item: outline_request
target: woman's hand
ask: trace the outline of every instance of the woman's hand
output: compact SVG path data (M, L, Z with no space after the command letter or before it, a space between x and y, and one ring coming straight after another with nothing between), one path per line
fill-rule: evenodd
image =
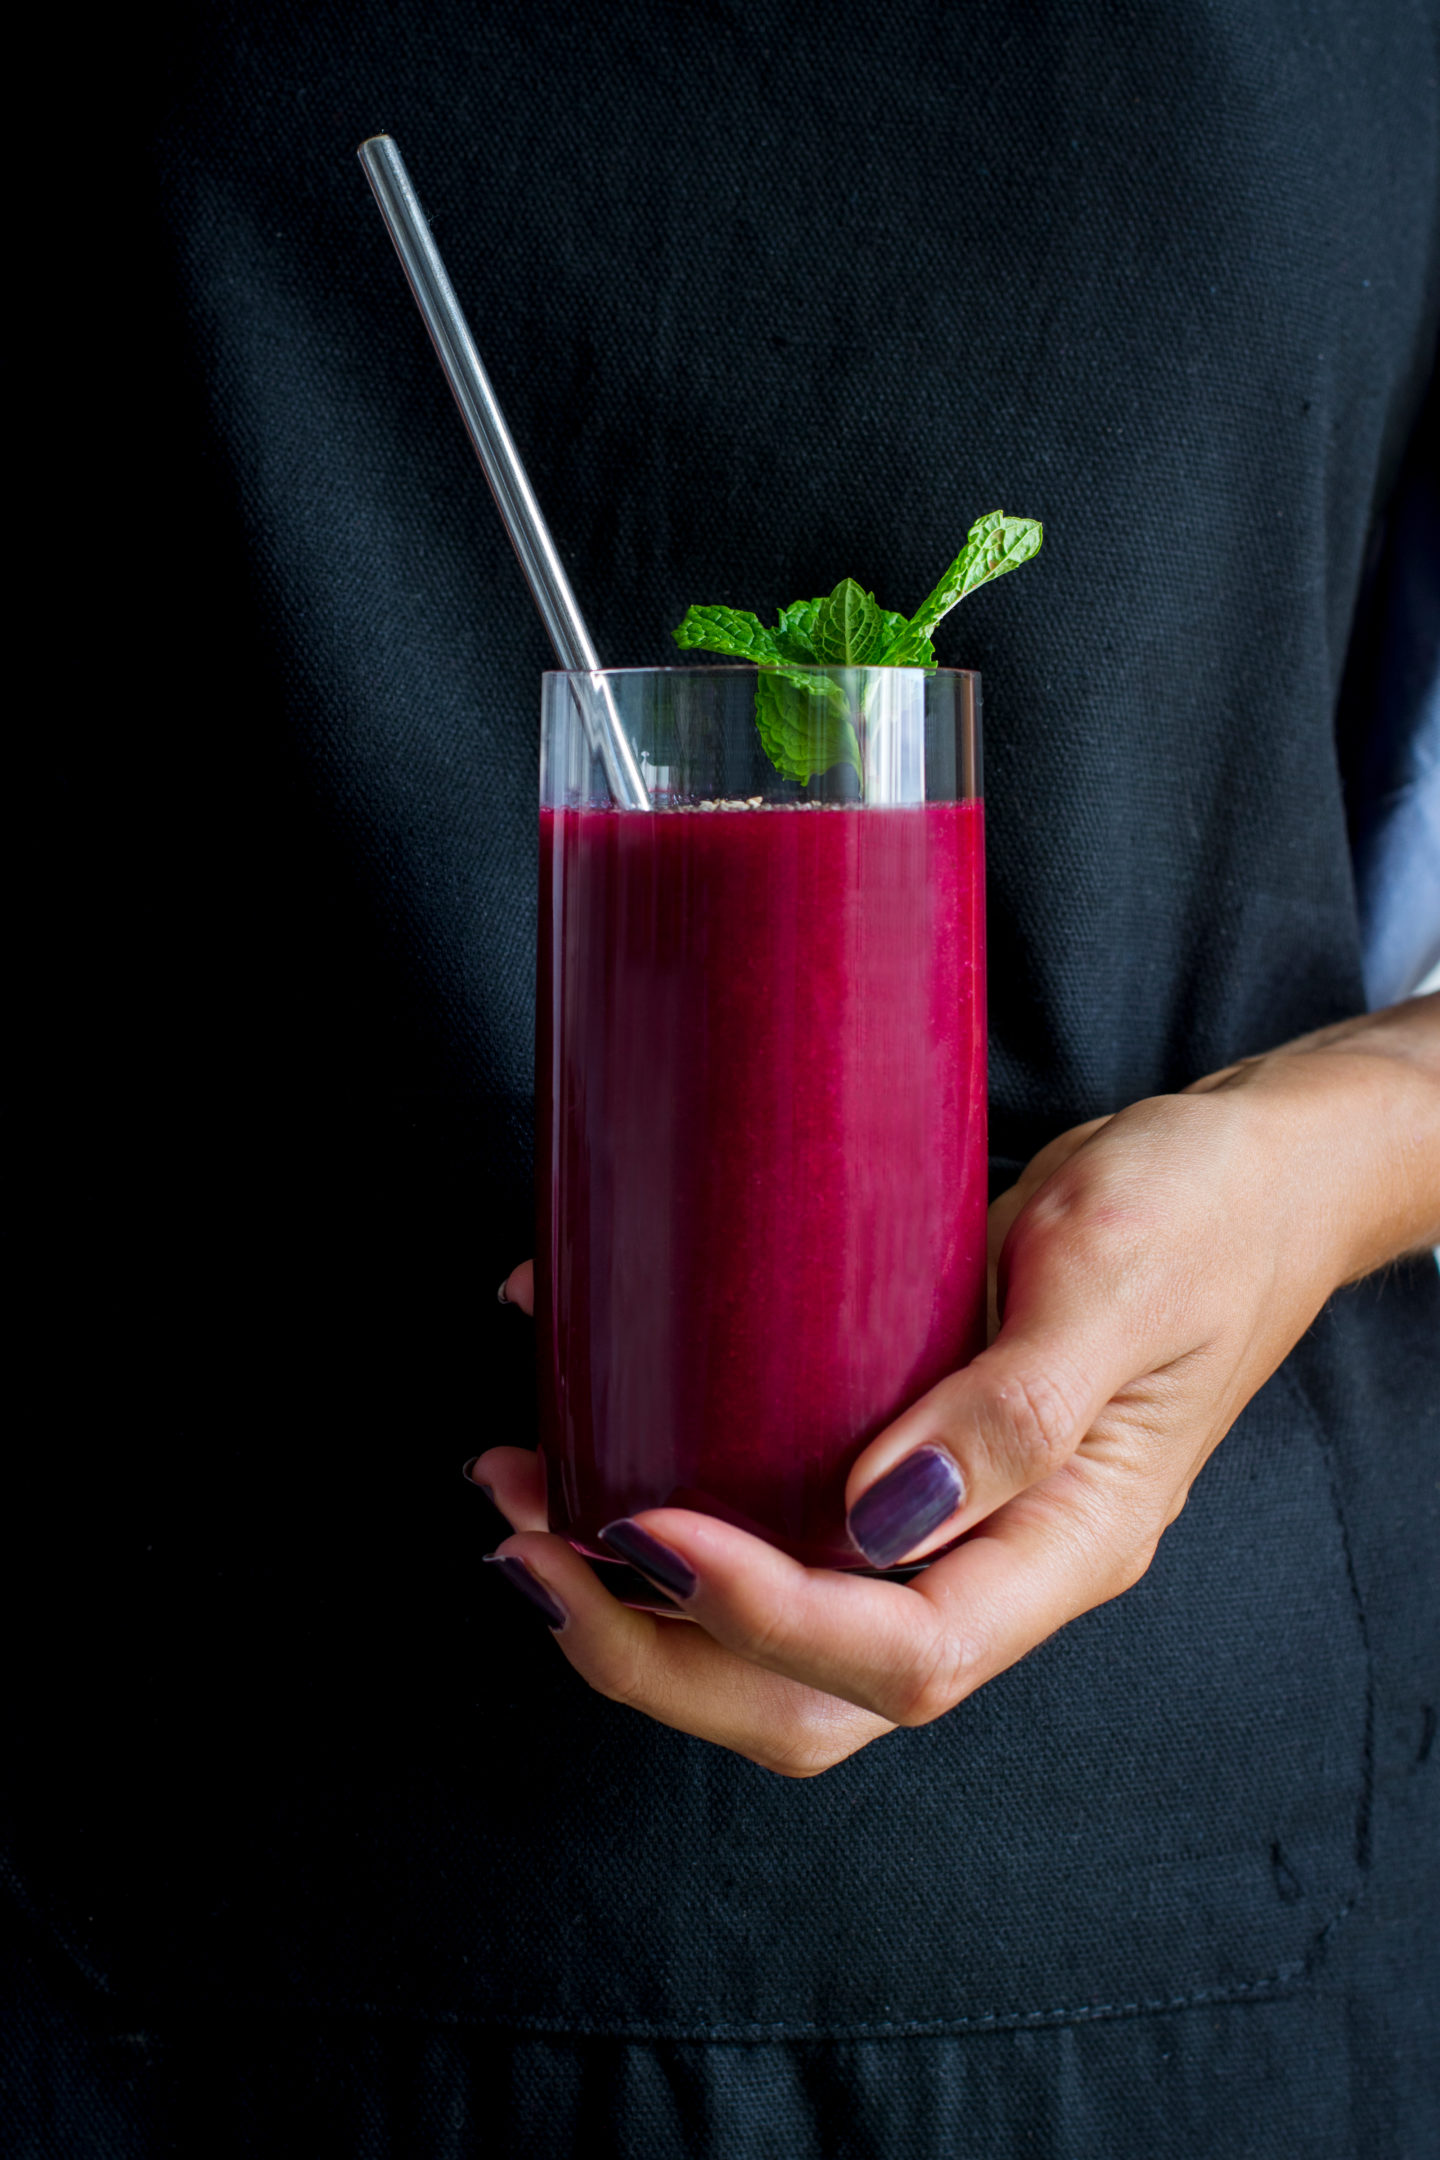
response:
M1050 1144L990 1211L997 1328L989 1349L910 1408L857 1458L846 1488L852 1537L878 1566L942 1554L907 1586L806 1568L751 1535L699 1512L649 1509L620 1531L615 1549L676 1597L698 1626L678 1625L621 1607L563 1539L546 1533L541 1464L527 1450L495 1448L471 1466L517 1532L498 1548L507 1575L544 1607L569 1661L600 1692L787 1775L815 1775L891 1728L938 1718L1065 1623L1137 1581L1206 1459L1338 1285L1440 1235L1440 996L1349 1023L1064 1135ZM515 1303L532 1305L529 1263L506 1286Z

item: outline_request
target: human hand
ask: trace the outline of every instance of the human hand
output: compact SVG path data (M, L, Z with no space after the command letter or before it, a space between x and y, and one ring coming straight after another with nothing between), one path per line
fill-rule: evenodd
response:
M516 1531L497 1551L513 1581L550 1601L563 1654L600 1692L787 1775L815 1775L893 1727L937 1718L1067 1622L1137 1581L1207 1457L1340 1283L1433 1236L1440 1225L1440 1001L1432 999L1337 1030L1060 1136L991 1209L998 1330L988 1350L902 1415L857 1458L847 1488L852 1534L872 1562L886 1566L946 1549L906 1586L804 1567L742 1530L691 1510L651 1509L616 1529L613 1549L676 1597L695 1628L622 1608L563 1539L546 1533L542 1466L527 1450L493 1449L472 1466ZM530 1308L529 1265L510 1277L509 1295Z

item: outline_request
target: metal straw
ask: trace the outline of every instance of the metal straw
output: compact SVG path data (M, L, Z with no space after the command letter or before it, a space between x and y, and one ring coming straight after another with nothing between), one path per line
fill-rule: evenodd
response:
M600 756L614 801L628 809L650 809L649 793L571 587L420 206L396 142L383 133L363 142L357 153L385 222L500 514L563 670L590 676L586 696L578 683L571 684L593 750Z

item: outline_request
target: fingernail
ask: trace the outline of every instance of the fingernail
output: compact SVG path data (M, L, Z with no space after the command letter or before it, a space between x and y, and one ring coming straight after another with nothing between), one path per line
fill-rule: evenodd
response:
M599 1531L599 1542L620 1558L637 1569L671 1595L681 1599L689 1599L698 1587L698 1577L682 1557L629 1518L617 1521Z
M889 1567L931 1534L959 1508L965 1496L965 1482L952 1458L942 1450L928 1445L915 1451L869 1488L848 1514L847 1524L851 1538L872 1567Z
M502 1306L506 1306L511 1302L507 1293L508 1275L500 1284L497 1293L497 1302Z
M569 1616L563 1605L520 1558L512 1555L488 1554L485 1562L496 1566L504 1580L539 1610L552 1629L559 1630L567 1624Z
M484 1481L475 1478L473 1474L477 1463L480 1459L478 1455L469 1459L464 1465L462 1471L462 1476L484 1493L487 1499L493 1499L493 1491L490 1485Z

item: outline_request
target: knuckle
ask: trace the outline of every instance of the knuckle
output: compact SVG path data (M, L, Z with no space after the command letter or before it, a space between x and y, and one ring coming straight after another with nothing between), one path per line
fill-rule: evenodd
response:
M1111 1596L1122 1595L1136 1585L1147 1572L1154 1558L1158 1543L1158 1538L1130 1548L1118 1556L1112 1575Z
M1188 1478L1174 1494L1167 1506L1162 1525L1162 1530L1168 1530L1176 1522L1186 1506L1190 1495L1192 1481Z
M590 1685L605 1698L618 1704L644 1712L649 1711L649 1691L646 1683L645 1660L636 1645L628 1642L611 1649L600 1657L587 1660L585 1677Z
M1053 1375L1037 1372L1009 1377L992 1395L991 1422L997 1450L1027 1481L1049 1474L1067 1460L1078 1440L1077 1416L1068 1388Z
M1121 1595L1135 1586L1147 1572L1155 1557L1166 1523L1155 1520L1147 1507L1144 1520L1131 1524L1128 1534L1110 1544L1107 1567L1102 1571L1103 1595L1105 1599Z
M875 1713L861 1709L846 1700L807 1690L786 1718L782 1729L774 1734L763 1758L765 1767L787 1778L801 1780L817 1777L860 1750L887 1728L890 1721L880 1721Z
M966 1675L970 1660L966 1648L943 1631L939 1631L926 1656L918 1661L897 1692L895 1701L887 1706L887 1714L895 1724L911 1729L931 1723L954 1708L966 1692Z
M776 1596L772 1588L764 1601L733 1613L724 1632L728 1646L759 1665L772 1668L783 1667L794 1647L797 1631L793 1606L788 1598Z
M1143 1578L1153 1561L1167 1524L1152 1492L1133 1496L1123 1507L1093 1507L1080 1513L1075 1522L1076 1554L1093 1584L1090 1606L1102 1604L1129 1591Z
M821 1775L854 1752L854 1743L840 1744L832 1728L822 1733L793 1732L758 1759L771 1772L792 1781L804 1781Z
M1109 1303L1125 1306L1149 1295L1154 1271L1146 1256L1153 1253L1156 1226L1153 1201L1135 1190L1096 1191L1068 1165L1038 1193L1014 1228L1012 1263L1042 1268L1102 1289Z

